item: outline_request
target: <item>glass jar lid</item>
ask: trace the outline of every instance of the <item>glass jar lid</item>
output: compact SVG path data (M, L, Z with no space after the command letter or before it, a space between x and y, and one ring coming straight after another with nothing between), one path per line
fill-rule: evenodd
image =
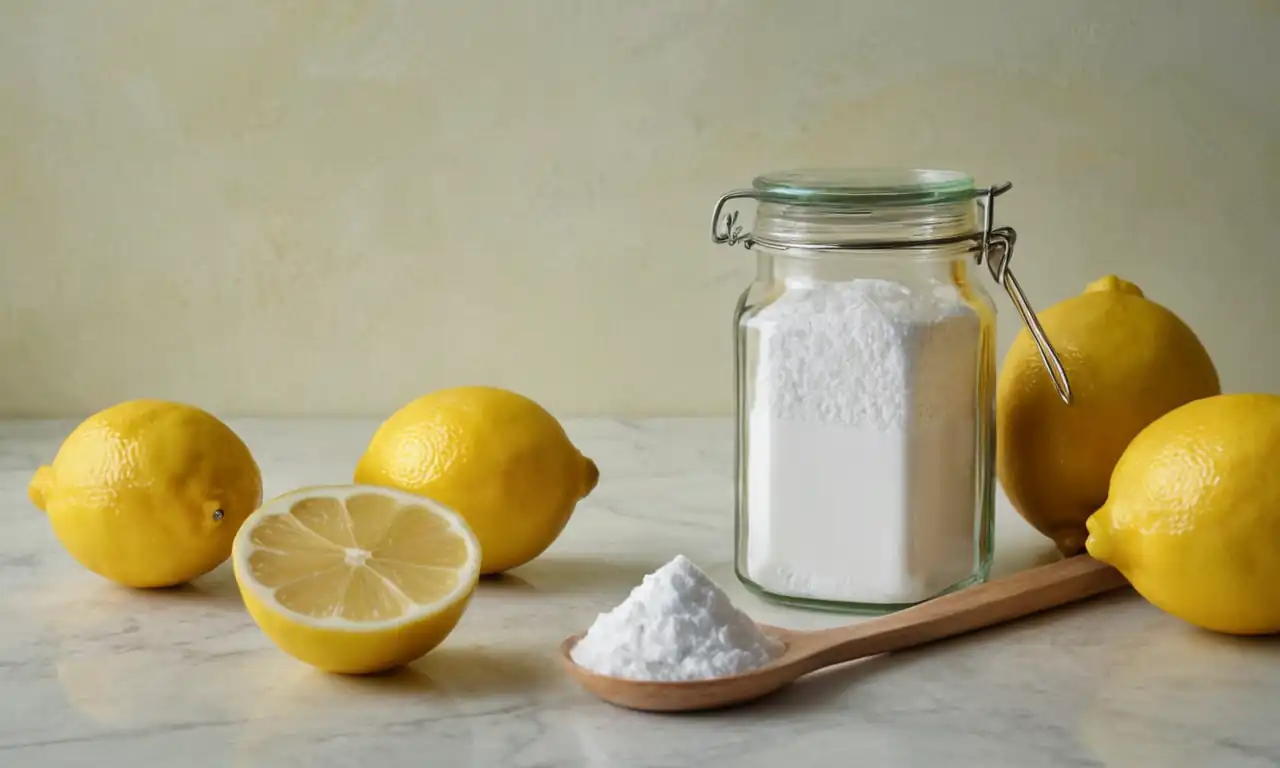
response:
M753 190L758 201L775 203L860 208L962 203L976 198L981 191L976 189L973 178L967 174L948 170L877 168L798 169L764 174L753 179Z

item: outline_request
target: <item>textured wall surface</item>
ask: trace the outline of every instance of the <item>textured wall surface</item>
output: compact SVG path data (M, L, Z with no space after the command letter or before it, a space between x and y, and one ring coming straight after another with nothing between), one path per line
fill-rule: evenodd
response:
M959 168L987 182L1013 180L1000 219L1019 228L1019 274L1034 303L1046 306L1110 271L1132 280L1190 321L1214 354L1227 388L1280 390L1274 335L1280 323L1280 2L931 0L410 2L5 0L0 15L0 415L75 414L141 395L183 399L227 414L382 413L432 388L467 382L512 386L564 414L719 414L732 406L729 314L754 265L746 252L711 245L707 217L716 195L768 169L815 165L903 165ZM1002 298L1002 351L1017 328L1017 316Z

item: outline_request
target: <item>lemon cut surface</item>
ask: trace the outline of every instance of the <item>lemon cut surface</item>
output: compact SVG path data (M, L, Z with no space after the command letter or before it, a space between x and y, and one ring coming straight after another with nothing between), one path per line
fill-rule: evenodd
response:
M470 601L480 573L480 545L464 520L454 511L429 499L381 487L354 485L303 489L273 499L248 518L236 537L232 556L237 583L251 616L273 642L290 655L326 671L352 674L375 672L406 664L432 650L454 629Z

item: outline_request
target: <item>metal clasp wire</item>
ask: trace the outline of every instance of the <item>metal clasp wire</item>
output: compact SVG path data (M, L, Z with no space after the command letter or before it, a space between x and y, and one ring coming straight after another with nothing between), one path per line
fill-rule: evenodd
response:
M724 216L724 230L723 235L719 229L719 223L725 206L730 200L745 198L755 198L756 194L754 189L737 189L729 192L719 198L713 211L711 230L713 243L733 246L743 242L745 248L750 249L754 243L750 233L743 233L742 227L737 223L739 213L735 211L729 213Z
M995 198L1011 189L1011 183L1006 182L987 188L978 203L983 212L983 226L980 245L975 254L975 262L980 265L985 257L989 272L995 281L1004 288L1019 315L1031 334L1043 363L1061 400L1066 404L1072 403L1072 393L1069 381L1059 356L1049 340L1019 283L1010 268L1017 237L1015 230L1010 227L993 228Z
M976 265L985 261L992 278L1005 290L1023 322L1031 334L1043 363L1061 400L1068 405L1072 402L1071 387L1064 368L1027 298L1010 268L1017 237L1012 227L994 227L994 199L1012 188L1011 182L1005 182L985 189L978 194L978 204L982 210L982 231L975 235L920 241L886 242L859 242L813 245L789 244L785 247L818 250L872 250L892 248L915 249L949 245L966 240L976 240L973 250ZM757 198L755 189L738 189L727 193L719 198L713 210L711 230L713 243L732 246L742 243L748 250L758 242L738 224L738 211L724 213L725 205L734 199ZM720 225L723 214L723 230Z

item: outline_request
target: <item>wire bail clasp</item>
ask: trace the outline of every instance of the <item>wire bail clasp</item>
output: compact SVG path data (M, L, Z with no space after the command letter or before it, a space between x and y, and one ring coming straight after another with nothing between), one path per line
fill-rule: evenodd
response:
M1008 191L1012 186L1009 181L989 188L982 194L979 204L983 212L983 226L979 246L975 254L975 262L981 266L984 258L992 278L1003 287L1035 342L1037 350L1061 400L1068 405L1072 402L1072 393L1069 381L1059 356L1053 347L1020 285L1010 268L1017 238L1016 231L1010 227L994 227L994 202L996 197Z
M737 224L739 212L735 211L725 214L723 220L724 226L723 233L719 227L722 214L727 203L736 199L757 197L754 189L738 189L727 193L719 198L714 208L711 220L711 232L713 242L717 244L726 244L732 247L740 243L750 250L754 242L749 232L744 233L741 225Z

